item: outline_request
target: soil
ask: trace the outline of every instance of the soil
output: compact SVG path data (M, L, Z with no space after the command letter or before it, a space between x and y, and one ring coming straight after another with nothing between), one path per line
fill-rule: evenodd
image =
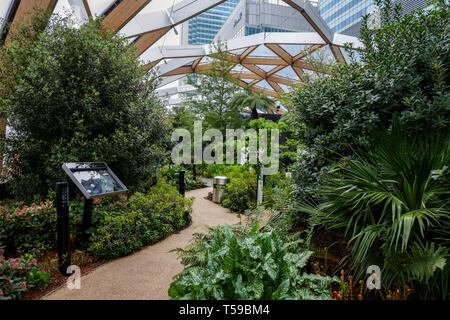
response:
M65 284L68 277L60 273L58 269L57 254L56 250L45 252L38 260L38 265L43 265L45 270L51 270L51 277L47 287L42 289L35 288L25 293L22 298L24 300L38 300L40 299L50 292ZM106 261L97 260L95 259L85 251L75 250L71 252L71 263L79 266L81 270L81 275L84 275L105 263Z

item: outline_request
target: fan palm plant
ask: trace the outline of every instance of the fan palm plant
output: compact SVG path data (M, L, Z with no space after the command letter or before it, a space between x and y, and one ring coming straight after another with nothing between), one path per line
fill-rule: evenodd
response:
M450 145L448 137L443 138L409 138L401 129L398 119L394 119L392 132L386 135L377 134L375 151L366 158L346 159L344 164L338 164L335 169L325 175L323 184L317 189L322 199L319 205L301 205L301 211L317 216L327 227L342 229L349 239L350 254L341 263L348 263L362 277L369 265L379 265L382 270L382 282L387 287L416 283L416 288L427 296L439 294L442 298L448 296L448 260L450 252L448 246L450 225L449 208L450 178L449 180Z
M251 109L252 120L257 119L258 115L257 108L260 108L266 110L270 108L274 108L275 104L274 100L268 97L267 95L259 93L249 93L245 92L237 95L232 99L231 103L232 105L241 109L248 107Z

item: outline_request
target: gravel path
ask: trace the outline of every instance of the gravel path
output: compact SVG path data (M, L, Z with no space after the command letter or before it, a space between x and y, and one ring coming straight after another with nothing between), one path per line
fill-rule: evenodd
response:
M205 231L202 226L206 225L213 226L227 224L234 224L240 221L238 215L204 198L213 189L209 187L192 191L186 193L186 197L195 197L192 216L193 220L191 225L177 234L172 235L162 241L141 250L129 256L114 260L102 266L81 278L81 289L70 290L64 287L54 292L44 299L49 300L64 300L68 299L83 300L116 299L168 299L168 289L173 277L183 269L182 265L177 259L177 254L169 251L179 247L184 248L192 238L193 233Z

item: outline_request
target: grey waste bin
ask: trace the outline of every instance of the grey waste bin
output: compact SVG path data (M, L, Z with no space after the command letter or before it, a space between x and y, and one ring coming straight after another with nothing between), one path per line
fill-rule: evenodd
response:
M230 180L228 177L224 176L215 176L213 180L213 202L219 203L222 199L224 194L224 190L226 185Z

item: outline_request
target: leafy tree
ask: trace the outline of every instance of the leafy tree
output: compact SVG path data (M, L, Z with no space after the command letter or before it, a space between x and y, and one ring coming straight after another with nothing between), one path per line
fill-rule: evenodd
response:
M398 112L401 120L410 134L432 134L438 131L447 131L449 127L449 66L449 5L444 1L437 1L435 7L428 11L420 11L402 16L399 7L392 8L391 1L387 0L378 3L382 8L382 27L373 30L364 25L361 31L361 40L365 49L353 55L353 64L336 69L334 77L321 77L309 84L305 84L291 95L290 101L296 120L296 137L304 145L295 166L294 177L297 183L297 190L300 196L313 196L315 186L321 174L331 168L329 160L336 160L343 156L351 156L357 148L371 149L373 145L369 133L372 128L382 128L389 127L394 113ZM360 55L360 62L355 58Z
M106 161L127 186L143 187L151 180L156 168L163 160L163 150L169 133L165 113L154 93L157 82L152 72L146 73L141 66L136 49L121 37L103 28L101 19L89 21L78 29L72 28L69 20L56 17L51 20L47 29L52 32L33 32L35 25L46 25L47 17L40 12L35 12L28 23L17 24L11 37L11 47L3 48L0 54L0 111L8 116L9 134L5 139L7 174L17 195L28 196L38 193L45 194L58 180L65 179L61 166L62 162L81 161Z
M259 93L255 93L251 94L247 93L240 93L231 100L231 104L240 109L241 110L247 107L251 109L251 115L253 120L258 119L258 113L257 108L260 108L266 110L270 108L274 108L275 104L274 100L268 97L267 95Z
M230 55L225 51L226 49L222 43L218 42L213 45L213 49L216 53L212 54L210 58L210 67L202 72L196 74L197 81L193 81L189 76L187 81L196 88L195 94L188 97L186 105L189 108L203 120L203 127L206 129L211 128L215 128L225 132L225 128L239 128L246 121L240 117L240 106L231 104L233 97L243 89L238 84L238 80L231 75L231 70L235 67Z

